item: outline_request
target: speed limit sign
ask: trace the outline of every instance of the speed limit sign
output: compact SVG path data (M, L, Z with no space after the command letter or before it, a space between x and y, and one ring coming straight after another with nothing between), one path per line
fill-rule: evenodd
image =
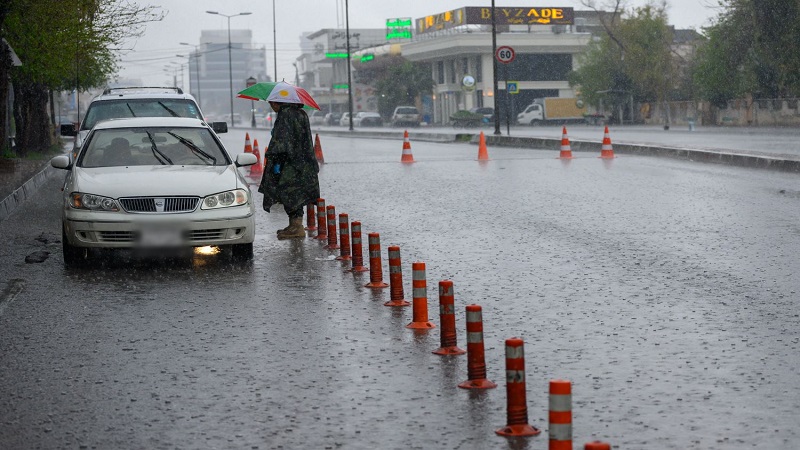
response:
M497 48L495 55L498 62L502 63L507 64L511 62L515 59L515 52L512 47L506 46L502 46Z

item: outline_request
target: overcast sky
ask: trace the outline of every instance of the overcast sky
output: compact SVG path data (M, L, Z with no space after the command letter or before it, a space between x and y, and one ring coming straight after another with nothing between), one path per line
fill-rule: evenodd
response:
M299 55L299 37L302 32L331 28L344 27L344 0L137 0L138 5L158 5L167 15L162 21L149 24L142 37L127 44L128 50L120 55L121 70L120 77L140 79L145 85L172 84L172 76L165 73L164 68L173 61L182 62L187 61L174 55L187 54L193 49L178 43L199 44L201 30L227 30L228 20L222 16L206 14L207 9L230 15L251 11L251 15L230 18L231 29L252 29L254 42L267 48L267 74L273 74L273 48L277 54L278 79L294 80L294 69L292 64ZM386 18L409 17L413 19L466 6L491 6L491 0L348 0L350 28L384 28ZM670 23L679 28L698 28L710 24L709 20L717 15L716 0L668 0ZM579 0L495 0L495 6L559 6L585 10ZM645 4L647 0L627 0L629 5L638 6ZM276 27L273 29L273 1L275 6ZM498 40L498 45L502 45L502 35ZM278 39L272 39L274 31ZM188 70L185 75L188 86Z

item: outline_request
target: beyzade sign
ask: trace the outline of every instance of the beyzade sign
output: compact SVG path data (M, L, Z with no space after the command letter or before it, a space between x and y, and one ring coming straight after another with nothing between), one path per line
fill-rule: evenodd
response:
M574 10L570 7L495 7L497 25L570 25L574 23ZM458 9L424 17L416 20L417 33L423 33L452 28L457 26L470 24L477 25L490 25L492 21L491 7L464 7Z

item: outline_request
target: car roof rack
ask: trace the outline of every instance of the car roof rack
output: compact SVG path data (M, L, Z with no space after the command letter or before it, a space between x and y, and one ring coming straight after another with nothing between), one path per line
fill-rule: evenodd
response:
M108 95L115 91L124 90L145 90L149 89L168 90L174 90L178 94L183 94L182 89L177 87L147 87L143 86L141 87L123 87L107 88L103 91L103 95Z

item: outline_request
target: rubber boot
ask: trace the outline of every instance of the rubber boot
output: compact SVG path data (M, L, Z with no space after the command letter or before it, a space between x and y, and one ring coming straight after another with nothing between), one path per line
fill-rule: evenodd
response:
M303 223L303 217L299 217L297 218L291 218L289 227L287 229L279 231L277 235L278 239L289 239L306 238L306 232Z

